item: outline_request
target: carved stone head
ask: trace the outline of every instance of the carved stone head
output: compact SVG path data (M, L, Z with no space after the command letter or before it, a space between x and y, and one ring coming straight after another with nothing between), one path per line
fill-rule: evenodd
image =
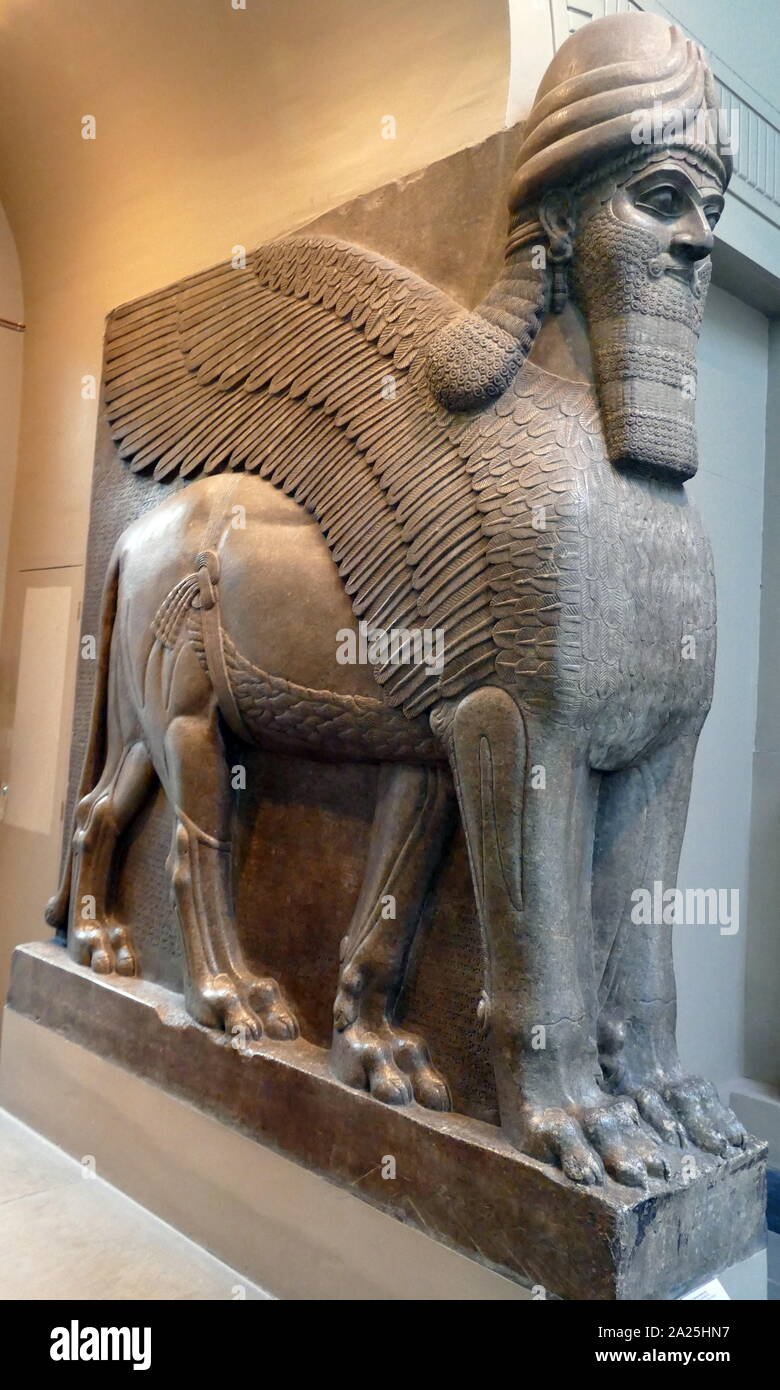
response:
M613 463L687 479L696 471L695 409L696 345L710 270L709 255L732 163L710 72L699 47L657 15L631 13L585 25L562 46L545 74L526 124L518 169L510 192L510 223L505 272L476 311L448 328L432 346L427 379L436 394L451 410L474 409L503 393L523 363L546 312L561 312L570 299L585 316L608 451Z

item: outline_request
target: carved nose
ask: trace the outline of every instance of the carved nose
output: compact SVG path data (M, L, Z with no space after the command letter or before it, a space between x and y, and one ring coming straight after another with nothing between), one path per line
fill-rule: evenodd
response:
M710 234L709 238L695 238L683 236L674 239L673 246L673 251L688 261L697 262L710 254L715 239Z
M686 218L682 226L672 239L671 248L672 252L689 262L696 262L710 254L714 244L714 237L712 229L703 214L697 211Z

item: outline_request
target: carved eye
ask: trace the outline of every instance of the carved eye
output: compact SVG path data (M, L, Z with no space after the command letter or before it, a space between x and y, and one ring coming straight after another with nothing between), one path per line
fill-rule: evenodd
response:
M721 203L706 204L703 210L711 229L714 229L718 222L724 208Z
M684 209L684 202L683 195L672 184L655 186L641 193L637 201L637 206L647 210L658 216L672 218L680 216Z

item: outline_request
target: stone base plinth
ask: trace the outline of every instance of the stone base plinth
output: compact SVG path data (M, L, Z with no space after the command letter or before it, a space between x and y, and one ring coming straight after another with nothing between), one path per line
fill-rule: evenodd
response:
M145 981L99 977L77 965L55 944L32 944L14 952L9 1016L21 1015L159 1088L332 1183L476 1263L473 1298L511 1296L511 1284L543 1287L549 1296L578 1300L671 1299L754 1254L764 1245L765 1148L755 1141L723 1162L691 1149L697 1172L689 1181L651 1182L644 1192L606 1181L602 1188L576 1188L551 1167L515 1152L492 1126L458 1116L434 1114L418 1107L390 1108L332 1078L324 1051L302 1041L280 1045L263 1041L242 1054L225 1035L199 1026L188 1017L178 996ZM382 1262L386 1253L378 1237L375 1259ZM35 1121L33 1097L23 1117Z

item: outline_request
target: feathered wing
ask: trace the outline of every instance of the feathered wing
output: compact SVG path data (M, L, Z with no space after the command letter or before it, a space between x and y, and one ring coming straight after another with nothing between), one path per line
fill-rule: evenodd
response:
M449 297L403 268L358 247L325 237L286 237L257 250L242 270L224 265L119 309L110 317L106 339L105 392L107 414L120 455L134 471L150 470L158 480L235 469L255 472L284 489L318 519L358 616L374 627L444 629L444 669L417 664L374 667L387 699L413 715L495 673L497 651L492 635L491 590L479 498L471 477L481 448L480 431L437 405L424 384L425 350L433 335L462 310Z

